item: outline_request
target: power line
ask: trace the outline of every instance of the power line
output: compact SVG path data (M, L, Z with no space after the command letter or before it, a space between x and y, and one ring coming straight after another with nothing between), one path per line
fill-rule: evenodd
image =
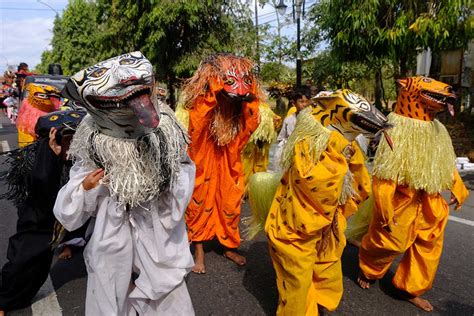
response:
M8 8L2 7L0 10L8 10L25 11L51 11L51 9L35 8L22 8L6 7ZM62 9L57 9L58 11L62 11Z

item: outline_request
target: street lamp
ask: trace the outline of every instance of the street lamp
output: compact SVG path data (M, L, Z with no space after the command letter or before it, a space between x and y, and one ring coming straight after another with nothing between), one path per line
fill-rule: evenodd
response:
M40 0L37 0L37 2L42 4L46 6L56 13L57 17L59 14L59 12L52 7L52 6L47 3Z
M283 16L286 12L287 6L284 2L284 0L280 0L279 4L275 7L277 10L279 14Z
M297 34L297 43L296 66L296 86L301 87L302 63L301 57L300 28L300 22L302 10L302 6L304 7L305 0L295 0L293 3L293 14L297 13L296 14ZM285 5L284 0L280 0L279 4L276 7L280 15L284 15L286 11L287 6Z

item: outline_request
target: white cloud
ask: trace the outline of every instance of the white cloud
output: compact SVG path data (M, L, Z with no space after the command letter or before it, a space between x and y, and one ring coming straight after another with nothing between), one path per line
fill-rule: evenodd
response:
M0 45L1 49L0 56L0 74L6 69L6 63L15 65L21 62L26 62L32 70L40 62L42 52L49 48L52 36L52 32L54 17L35 17L35 18L8 20L2 19L0 27L1 34Z

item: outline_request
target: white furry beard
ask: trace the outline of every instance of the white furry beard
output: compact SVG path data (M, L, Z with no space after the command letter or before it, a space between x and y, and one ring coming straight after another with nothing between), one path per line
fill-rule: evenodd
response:
M185 142L183 136L177 134L176 126L171 126L166 119L160 122L160 127L155 132L136 139L126 139L113 137L100 133L90 116L86 116L78 128L68 154L76 159L81 159L85 165L94 168L102 167L105 171L105 175L101 182L109 188L111 196L116 197L119 204L126 205L132 207L139 206L143 203L151 200L168 188L175 179L179 171L179 165L185 153Z

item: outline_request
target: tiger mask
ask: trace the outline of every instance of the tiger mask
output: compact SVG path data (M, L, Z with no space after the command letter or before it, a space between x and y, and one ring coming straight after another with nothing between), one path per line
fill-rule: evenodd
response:
M43 84L31 83L27 85L26 89L28 93L28 102L34 107L44 112L50 112L58 109L60 105L60 91L56 87Z
M448 110L451 115L454 116L454 107L453 105L456 99L456 95L454 94L450 85L441 82L427 77L418 76L398 80L397 82L401 88L399 92L395 109L395 113L407 117L424 121L432 121L437 113Z
M69 99L76 100L83 104L102 133L110 136L124 138L136 138L149 133L159 125L158 103L152 101L152 95L154 80L153 72L151 63L145 58L141 52L137 51L105 60L80 71L68 80L62 94Z
M350 90L346 89L342 89L331 93L325 93L311 99L314 108L313 115L316 119L320 121L323 126L329 126L329 125L344 135L345 138L352 141L360 134L370 138L376 134L384 131L390 127L386 116L364 98Z

